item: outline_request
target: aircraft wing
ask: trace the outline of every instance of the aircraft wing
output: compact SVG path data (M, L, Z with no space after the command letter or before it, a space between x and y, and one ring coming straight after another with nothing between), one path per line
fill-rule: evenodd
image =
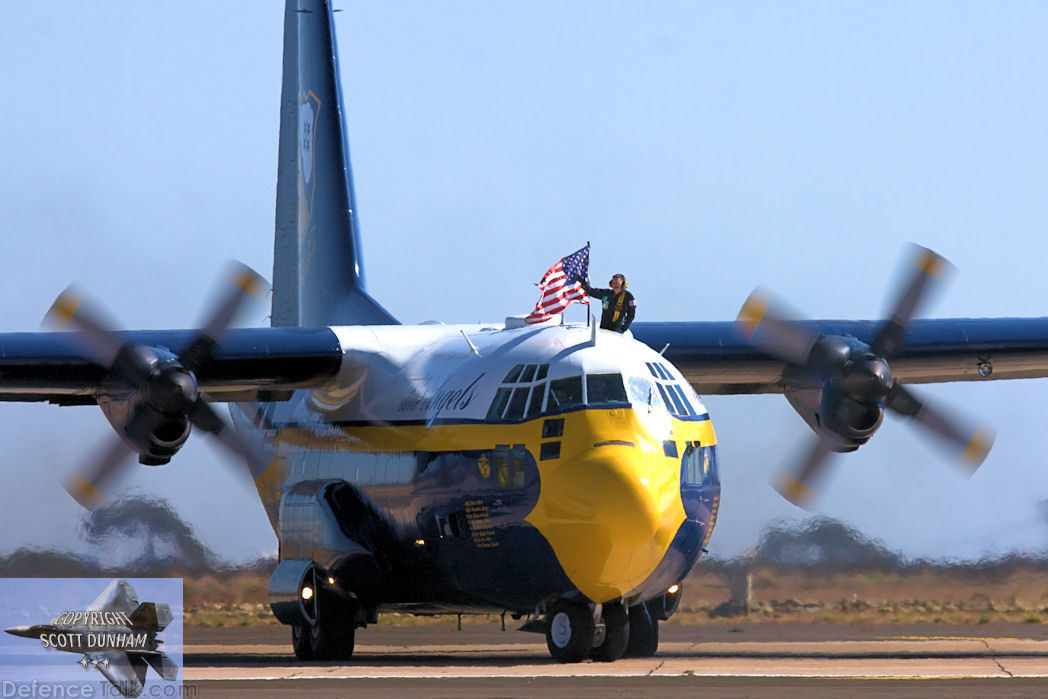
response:
M326 328L273 327L275 328L230 329L215 348L208 363L197 372L198 387L212 401L275 399L284 391L323 384L338 371L342 357L340 345L333 332ZM55 333L0 333L0 401L46 401L63 405L93 405L98 395L121 388L113 384L107 370L90 359L91 355L78 333L59 332ZM180 356L198 335L198 330L151 330L114 333L120 340L135 345L161 348Z
M891 374L906 384L1047 377L1048 373L1048 318L992 318L988 319L936 319L912 320L904 334L901 348L891 359ZM783 393L796 380L785 362L755 348L738 330L734 321L720 322L635 322L630 329L634 337L657 351L665 349L664 357L679 369L700 394ZM817 320L796 322L796 326L813 335L848 335L870 344L884 324L880 321Z
M124 652L110 652L108 653L96 653L88 655L94 665L124 697L137 697L143 692L148 665L145 659L137 654L131 655Z

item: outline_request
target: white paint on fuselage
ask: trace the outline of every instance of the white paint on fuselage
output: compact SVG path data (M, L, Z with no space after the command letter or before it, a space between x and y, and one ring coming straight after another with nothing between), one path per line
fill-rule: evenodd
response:
M357 326L332 328L343 348L343 364L336 378L326 387L314 392L310 405L323 415L323 421L383 422L483 421L497 390L510 370L518 364L549 364L548 380L593 374L616 373L627 379L654 380L646 364L659 362L685 391L699 415L706 411L682 374L652 349L626 335L598 329L595 344L591 342L591 329L581 324L506 329L489 325L423 325L419 326ZM650 406L634 408L661 433L669 430L669 415L656 392ZM475 354L463 334L478 348Z

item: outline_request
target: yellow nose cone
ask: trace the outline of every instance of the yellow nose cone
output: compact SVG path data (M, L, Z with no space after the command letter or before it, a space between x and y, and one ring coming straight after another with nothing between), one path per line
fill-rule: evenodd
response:
M551 466L541 465L541 488L538 502L526 519L546 537L569 578L584 595L596 602L604 602L619 598L645 580L663 558L685 517L679 491L679 463L627 445L609 445L595 448Z

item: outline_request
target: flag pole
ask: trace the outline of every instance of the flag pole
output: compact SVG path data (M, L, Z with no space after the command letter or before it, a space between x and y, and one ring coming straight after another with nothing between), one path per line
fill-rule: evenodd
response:
M591 324L591 317L592 317L590 305L588 304L579 304L584 305L586 314L587 326L585 327L589 328ZM588 239L586 245L588 249L590 246L590 242ZM589 265L587 260L587 274Z

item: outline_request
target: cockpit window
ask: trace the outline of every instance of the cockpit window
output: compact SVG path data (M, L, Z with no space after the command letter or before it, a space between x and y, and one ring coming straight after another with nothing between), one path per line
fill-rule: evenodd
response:
M522 419L530 419L541 414L546 390L546 383L543 379L548 371L549 364L518 364L513 367L502 381L503 385L497 389L486 416L486 421L518 421ZM577 402L581 403L581 397Z
M650 410L653 406L654 401L653 396L654 389L652 383L645 378L635 377L628 378L628 392L631 403L636 406L647 406Z
M693 417L697 414L687 398L684 392L680 386L674 383L671 388L683 405L686 414Z
M673 385L668 385L666 391L668 394L677 415L686 415L687 413L680 396Z
M666 390L663 384L658 383L656 384L659 393L666 408L672 413L674 409L673 404L670 400Z
M512 389L503 387L498 389L494 399L489 408L486 419L490 421L501 419L502 415L509 400L510 394Z
M512 396L509 402L509 406L506 411L505 419L512 420L523 418L528 395L530 390L529 386L520 386L514 389Z
M551 380L548 404L548 410L562 410L582 404L582 376Z
M533 386L529 403L527 408L526 417L529 418L535 417L541 413L546 384L540 383Z
M626 392L622 376L618 374L591 374L586 376L587 398L587 403L591 405L608 404L619 404L624 405L628 403Z

